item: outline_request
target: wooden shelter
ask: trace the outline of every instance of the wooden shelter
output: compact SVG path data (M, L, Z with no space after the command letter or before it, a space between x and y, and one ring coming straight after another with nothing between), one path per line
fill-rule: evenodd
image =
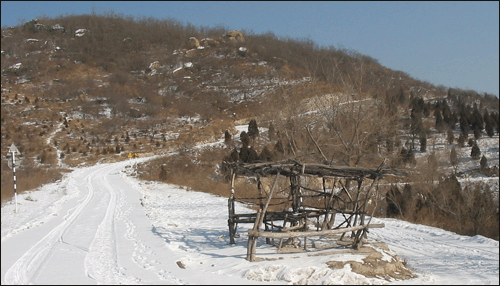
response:
M279 239L278 252L282 249L285 240L289 241L303 236L303 248L307 250L307 237L341 234L340 240L343 240L346 233L351 232L351 246L357 249L368 228L383 227L380 223L376 225L365 222L365 218L368 202L373 195L374 187L380 178L393 174L398 174L396 170L383 168L383 164L376 169L345 167L337 167L323 164L301 163L295 160L288 160L279 162L251 163L227 163L231 171L231 193L228 203L229 216L228 220L230 243L234 245L237 226L241 223L254 223L253 229L248 231L247 261L255 261L256 244L259 237L266 238L266 243L273 244L275 239ZM234 190L234 182L237 175L256 179L259 193L259 198L247 198L237 197ZM258 207L257 213L235 214L235 201L243 202ZM311 187L303 182L308 181L322 182L322 187ZM267 193L264 189L264 178L270 183L273 176L272 185ZM336 214L342 214L343 221L334 225ZM315 221L315 229L309 229L308 222ZM366 186L362 186L365 180L372 181ZM263 224L265 229L260 229Z

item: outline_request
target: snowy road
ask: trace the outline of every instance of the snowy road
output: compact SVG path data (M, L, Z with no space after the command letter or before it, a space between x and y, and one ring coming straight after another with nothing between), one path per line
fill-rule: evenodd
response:
M29 222L6 234L2 233L2 284L148 284L152 283L181 284L196 284L198 275L181 270L175 263L177 255L166 248L164 240L153 233L151 223L145 215L144 210L140 203L140 193L123 180L122 170L129 162L100 165L76 171L66 184L66 195L60 199L60 208L50 216L37 223ZM212 277L211 281L218 283L229 283L225 277ZM24 210L21 203L20 214ZM2 212L2 224L5 217Z
M237 228L240 235L235 245L229 245L227 235L227 199L160 183L140 181L125 174L129 162L118 162L77 169L58 182L46 185L39 191L23 193L19 197L19 213L15 215L13 202L2 205L1 284L270 284L466 284L499 284L499 241L480 236L468 237L435 228L392 219L373 219L373 223L384 223L386 228L370 230L369 237L386 242L391 249L407 261L419 277L414 279L389 281L379 278L368 278L351 271L348 266L341 269L329 269L325 262L344 259L359 260L361 255L334 255L314 256L309 253L300 253L284 256L262 242L258 244L258 254L275 260L249 262L245 260L248 224ZM186 269L178 267L177 261L182 262Z

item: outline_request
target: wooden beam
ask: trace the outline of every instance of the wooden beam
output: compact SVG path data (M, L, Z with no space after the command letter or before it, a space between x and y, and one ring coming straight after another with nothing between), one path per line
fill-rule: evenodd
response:
M253 237L276 238L293 238L307 236L320 236L327 235L344 233L346 232L359 230L367 228L382 228L386 226L383 224L371 224L369 225L361 225L353 227L338 229L318 231L296 232L270 232L255 230L249 230L248 235Z

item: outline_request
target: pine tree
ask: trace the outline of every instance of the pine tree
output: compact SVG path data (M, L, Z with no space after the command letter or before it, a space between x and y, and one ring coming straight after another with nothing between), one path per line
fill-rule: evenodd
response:
M478 128L481 132L482 131L484 127L484 123L483 118L479 111L476 104L474 104L474 107L472 115L472 128L474 129Z
M435 112L436 120L435 127L440 133L443 132L445 123L443 120L441 113L437 108Z
M275 138L275 130L274 126L272 122L270 122L268 130L268 136L270 140L274 140Z
M495 124L490 115L485 111L484 118L485 126L485 130L487 134L490 138L493 137L494 133L494 124Z
M245 144L241 147L239 155L239 159L243 162L248 162L249 154L249 150L248 145L245 145Z
M455 148L454 146L451 150L450 155L450 162L452 166L457 166L458 164L458 156Z
M488 165L486 157L483 155L480 161L480 166L481 170L485 170L486 169Z
M474 136L474 137L477 141L481 136L481 132L480 128L476 125L473 130Z
M239 156L238 151L236 148L234 148L229 156L229 157L226 158L226 161L231 162L237 162L239 160Z
M232 142L232 137L228 130L226 130L224 136L225 134L225 139L224 141L226 145L230 145Z
M242 131L240 135L240 139L243 145L244 146L248 146L250 142L250 138L248 134L244 131Z
M254 139L259 136L259 132L257 124L255 119L252 119L249 124L248 127L248 135L253 139Z
M259 156L259 160L266 162L271 161L272 161L272 154L267 147L268 146L264 146L264 147L261 152Z
M467 135L468 135L470 129L468 120L467 120L465 115L462 115L460 118L459 122L460 124L460 128L462 132L462 134Z
M472 146L471 153L471 157L474 159L479 159L479 158L481 154L479 147L477 146L477 142L474 142L474 145Z
M422 152L426 152L427 139L425 133L422 133L420 137L420 151Z

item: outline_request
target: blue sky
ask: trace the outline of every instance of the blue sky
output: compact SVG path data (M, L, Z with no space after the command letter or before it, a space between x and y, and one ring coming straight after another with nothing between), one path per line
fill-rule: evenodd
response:
M90 14L93 7L97 13L109 11L139 17L172 18L198 26L214 27L220 25L232 29L246 30L258 34L272 31L277 37L309 38L319 45L339 47L353 50L376 59L383 65L391 69L403 71L416 79L447 87L469 89L499 95L499 1L485 2L370 2L258 1L254 2L224 1L220 2L204 1L200 2L180 1L93 1L71 2L47 1L1 1L1 26L15 26L40 16L52 17L69 14Z

